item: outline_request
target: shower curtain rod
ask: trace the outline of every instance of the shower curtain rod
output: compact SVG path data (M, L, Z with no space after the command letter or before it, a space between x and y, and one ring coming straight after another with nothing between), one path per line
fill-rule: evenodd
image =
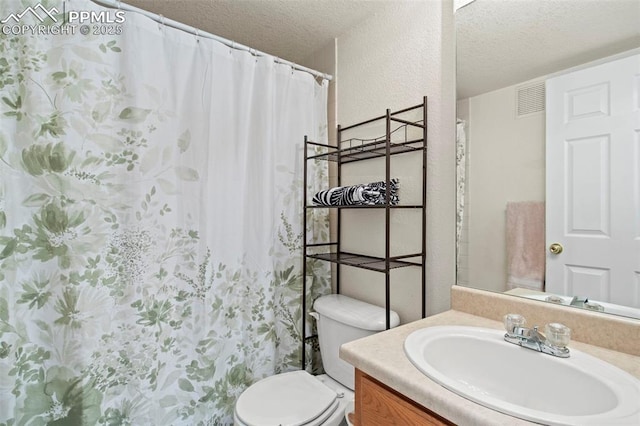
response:
M221 43L231 48L248 52L255 56L274 58L274 62L290 66L294 69L305 72L317 77L330 81L332 80L332 76L280 58L274 56L210 33L198 30L198 29L176 21L167 18L162 15L153 13L127 4L117 0L91 0L92 2L109 7L132 12L139 13L163 25L171 27L193 34L198 37L202 37L212 39Z

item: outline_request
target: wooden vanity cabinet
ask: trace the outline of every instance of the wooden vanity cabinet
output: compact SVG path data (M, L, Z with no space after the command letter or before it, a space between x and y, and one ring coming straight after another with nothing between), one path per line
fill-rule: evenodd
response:
M425 408L356 368L355 377L355 411L352 421L355 426L418 426L422 425L429 426L454 425L454 424Z

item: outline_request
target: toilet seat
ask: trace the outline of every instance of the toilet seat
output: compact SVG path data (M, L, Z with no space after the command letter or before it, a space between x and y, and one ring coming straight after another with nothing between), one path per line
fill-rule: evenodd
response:
M300 370L287 373L278 374L261 380L253 384L241 394L236 403L235 414L238 420L248 426L314 426L319 425L332 415L339 405L337 393L305 371Z

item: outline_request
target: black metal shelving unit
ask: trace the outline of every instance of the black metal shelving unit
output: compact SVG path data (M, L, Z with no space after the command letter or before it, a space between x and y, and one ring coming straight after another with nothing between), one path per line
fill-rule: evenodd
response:
M426 172L427 160L427 96L421 104L393 112L388 109L384 115L345 127L337 126L337 146L322 144L304 138L303 203L303 255L302 333L305 334L307 309L306 302L307 287L306 283L307 271L307 259L313 258L337 264L336 273L336 291L340 294L340 267L345 266L359 268L379 272L385 274L386 329L390 329L390 310L391 288L390 271L398 268L409 267L421 267L421 283L422 295L421 299L422 317L426 317L426 196L427 176ZM361 206L322 206L308 205L307 173L309 160L323 160L337 163L337 184L341 187L342 173L342 165L384 157L386 187L390 188L392 159L395 155L413 153L422 157L422 203L418 205L390 205L389 200L389 191L386 192L386 201L384 205ZM385 249L385 257L376 257L358 253L342 252L341 247L341 231L342 213L344 209L384 209ZM421 252L392 256L390 240L391 231L390 227L392 211L399 209L421 209ZM334 242L312 244L308 243L306 210L316 208L337 209L337 237ZM353 132L365 126L383 120L386 131L384 136L373 139L343 138L345 131ZM421 118L415 121L403 119L399 117L408 114L415 114L421 112ZM306 340L316 336L304 337L302 352L302 368L305 369ZM409 137L409 128L418 129L422 137ZM309 155L309 149L321 147L325 152ZM324 247L327 251L319 253L310 253ZM393 124L400 126L392 129Z

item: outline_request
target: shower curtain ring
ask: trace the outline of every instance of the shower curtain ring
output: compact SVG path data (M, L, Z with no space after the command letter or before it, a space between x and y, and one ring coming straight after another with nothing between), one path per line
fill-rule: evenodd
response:
M159 14L159 21L160 19L159 28L161 30L163 30L165 25L165 17L161 14Z
M197 29L195 29L195 38L197 43L199 43L200 39L199 38L199 30Z
M120 10L121 10L121 0L117 0L116 5L117 5L117 9Z
M233 50L235 49L235 41L231 41L229 53L232 54L233 54Z

